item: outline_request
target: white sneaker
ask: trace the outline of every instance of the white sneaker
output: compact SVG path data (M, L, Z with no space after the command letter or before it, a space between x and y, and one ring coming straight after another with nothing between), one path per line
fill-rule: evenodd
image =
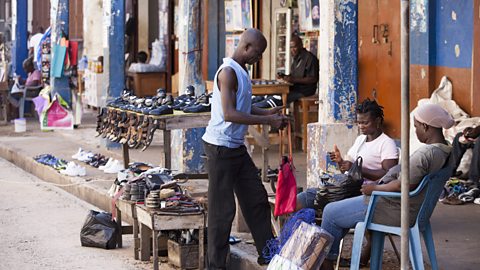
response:
M83 167L74 163L75 162L69 162L67 165L65 170L61 170L60 173L70 176L85 176L86 174L86 169Z
M80 147L78 151L73 155L72 156L73 159L77 159L78 161L78 159L82 154L84 151L81 147Z
M116 174L120 171L124 169L123 163L122 165L121 162L117 160L114 160L111 166L105 169L104 171L105 173Z
M94 155L94 153L90 152L85 152L85 151L79 156L78 160L84 162L89 162L92 158Z
M99 169L103 171L107 168L112 165L113 159L114 158L109 158L106 164L98 167Z

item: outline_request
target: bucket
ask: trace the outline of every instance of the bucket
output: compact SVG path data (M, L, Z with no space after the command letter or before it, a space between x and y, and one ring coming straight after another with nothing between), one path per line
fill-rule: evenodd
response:
M15 132L19 133L22 132L26 132L26 119L24 118L19 118L14 120L15 130Z

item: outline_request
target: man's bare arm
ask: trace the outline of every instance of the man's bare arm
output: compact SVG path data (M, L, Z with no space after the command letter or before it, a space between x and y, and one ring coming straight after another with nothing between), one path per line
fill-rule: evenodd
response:
M267 124L277 128L281 126L285 118L286 121L286 117L279 115L254 115L246 113L236 110L236 102L237 80L236 75L234 70L229 67L223 68L218 75L217 81L221 95L222 107L225 121L248 125L263 124Z

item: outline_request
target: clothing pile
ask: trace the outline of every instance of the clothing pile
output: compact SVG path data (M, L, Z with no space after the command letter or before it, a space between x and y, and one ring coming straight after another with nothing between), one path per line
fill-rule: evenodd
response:
M452 178L445 183L444 189L440 197L439 201L445 204L454 205L460 205L466 203L475 202L476 204L480 204L480 189L475 186L471 181L461 180L457 178Z

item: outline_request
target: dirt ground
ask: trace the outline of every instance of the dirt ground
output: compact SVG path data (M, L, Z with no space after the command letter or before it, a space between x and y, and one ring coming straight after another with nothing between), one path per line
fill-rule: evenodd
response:
M25 172L7 161L0 159L0 195L1 199L0 212L0 269L30 269L41 270L64 269L113 269L117 270L128 269L153 269L152 264L148 262L141 262L133 260L132 236L124 236L124 248L111 250L82 247L80 241L80 229L89 210L96 208L57 188ZM161 265L161 269L175 269L166 265Z

